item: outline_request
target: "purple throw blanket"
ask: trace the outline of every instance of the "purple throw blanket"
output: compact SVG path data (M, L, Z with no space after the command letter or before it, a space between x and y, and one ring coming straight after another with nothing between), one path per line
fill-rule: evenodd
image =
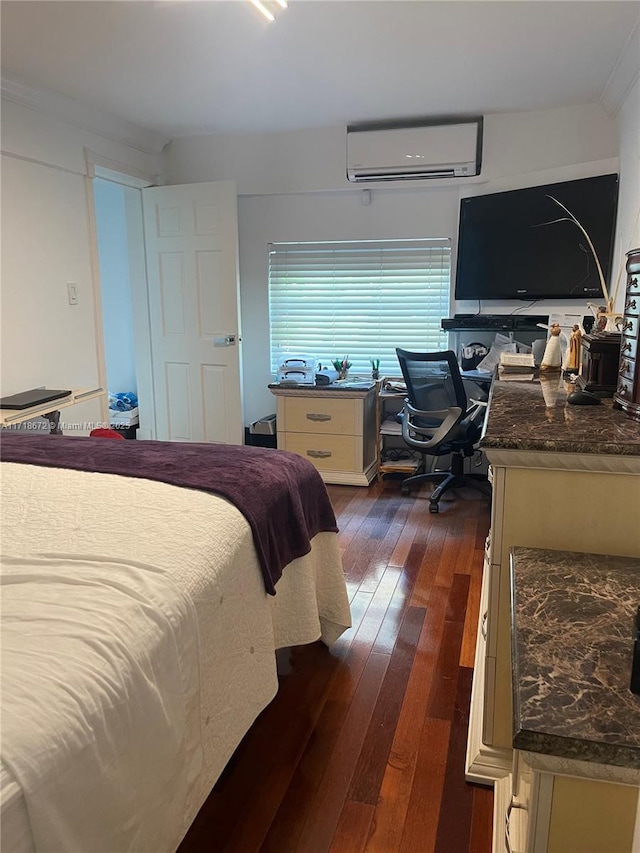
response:
M311 551L310 540L321 531L338 532L335 517L323 480L311 463L296 454L269 449L224 445L150 441L117 441L100 438L13 434L7 431L0 439L0 457L2 461L113 474L152 480L213 493L226 498L240 510L250 524L267 592L275 595L275 585L287 564Z

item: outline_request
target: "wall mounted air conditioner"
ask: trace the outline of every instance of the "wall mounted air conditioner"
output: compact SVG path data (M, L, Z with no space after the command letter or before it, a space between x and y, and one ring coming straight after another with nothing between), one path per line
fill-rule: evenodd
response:
M402 123L368 123L347 126L347 179L352 182L419 180L441 178L469 177L481 174L483 117L468 117L413 121Z

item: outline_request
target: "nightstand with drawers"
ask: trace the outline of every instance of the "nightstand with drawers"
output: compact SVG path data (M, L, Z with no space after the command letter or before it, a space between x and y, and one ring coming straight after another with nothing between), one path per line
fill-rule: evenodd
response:
M306 458L314 464L326 483L368 486L375 477L377 468L376 453L377 443L376 420L376 386L374 382L368 388L334 388L311 386L285 387L271 384L270 389L277 399L277 449L296 453Z

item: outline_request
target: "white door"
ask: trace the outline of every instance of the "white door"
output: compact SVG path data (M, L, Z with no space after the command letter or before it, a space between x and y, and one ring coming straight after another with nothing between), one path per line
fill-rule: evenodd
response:
M143 190L143 202L149 297L149 312L156 418L156 439L241 444L244 439L241 394L237 217L237 195L234 181L147 188Z

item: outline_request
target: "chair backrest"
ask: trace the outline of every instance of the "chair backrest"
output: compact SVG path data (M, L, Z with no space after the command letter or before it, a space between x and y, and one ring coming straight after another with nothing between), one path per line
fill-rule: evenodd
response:
M416 353L397 348L396 352L407 388L407 395L410 403L417 409L424 411L432 411L445 410L450 407L455 406L462 408L462 419L467 409L467 398L456 357L453 351L426 353Z

